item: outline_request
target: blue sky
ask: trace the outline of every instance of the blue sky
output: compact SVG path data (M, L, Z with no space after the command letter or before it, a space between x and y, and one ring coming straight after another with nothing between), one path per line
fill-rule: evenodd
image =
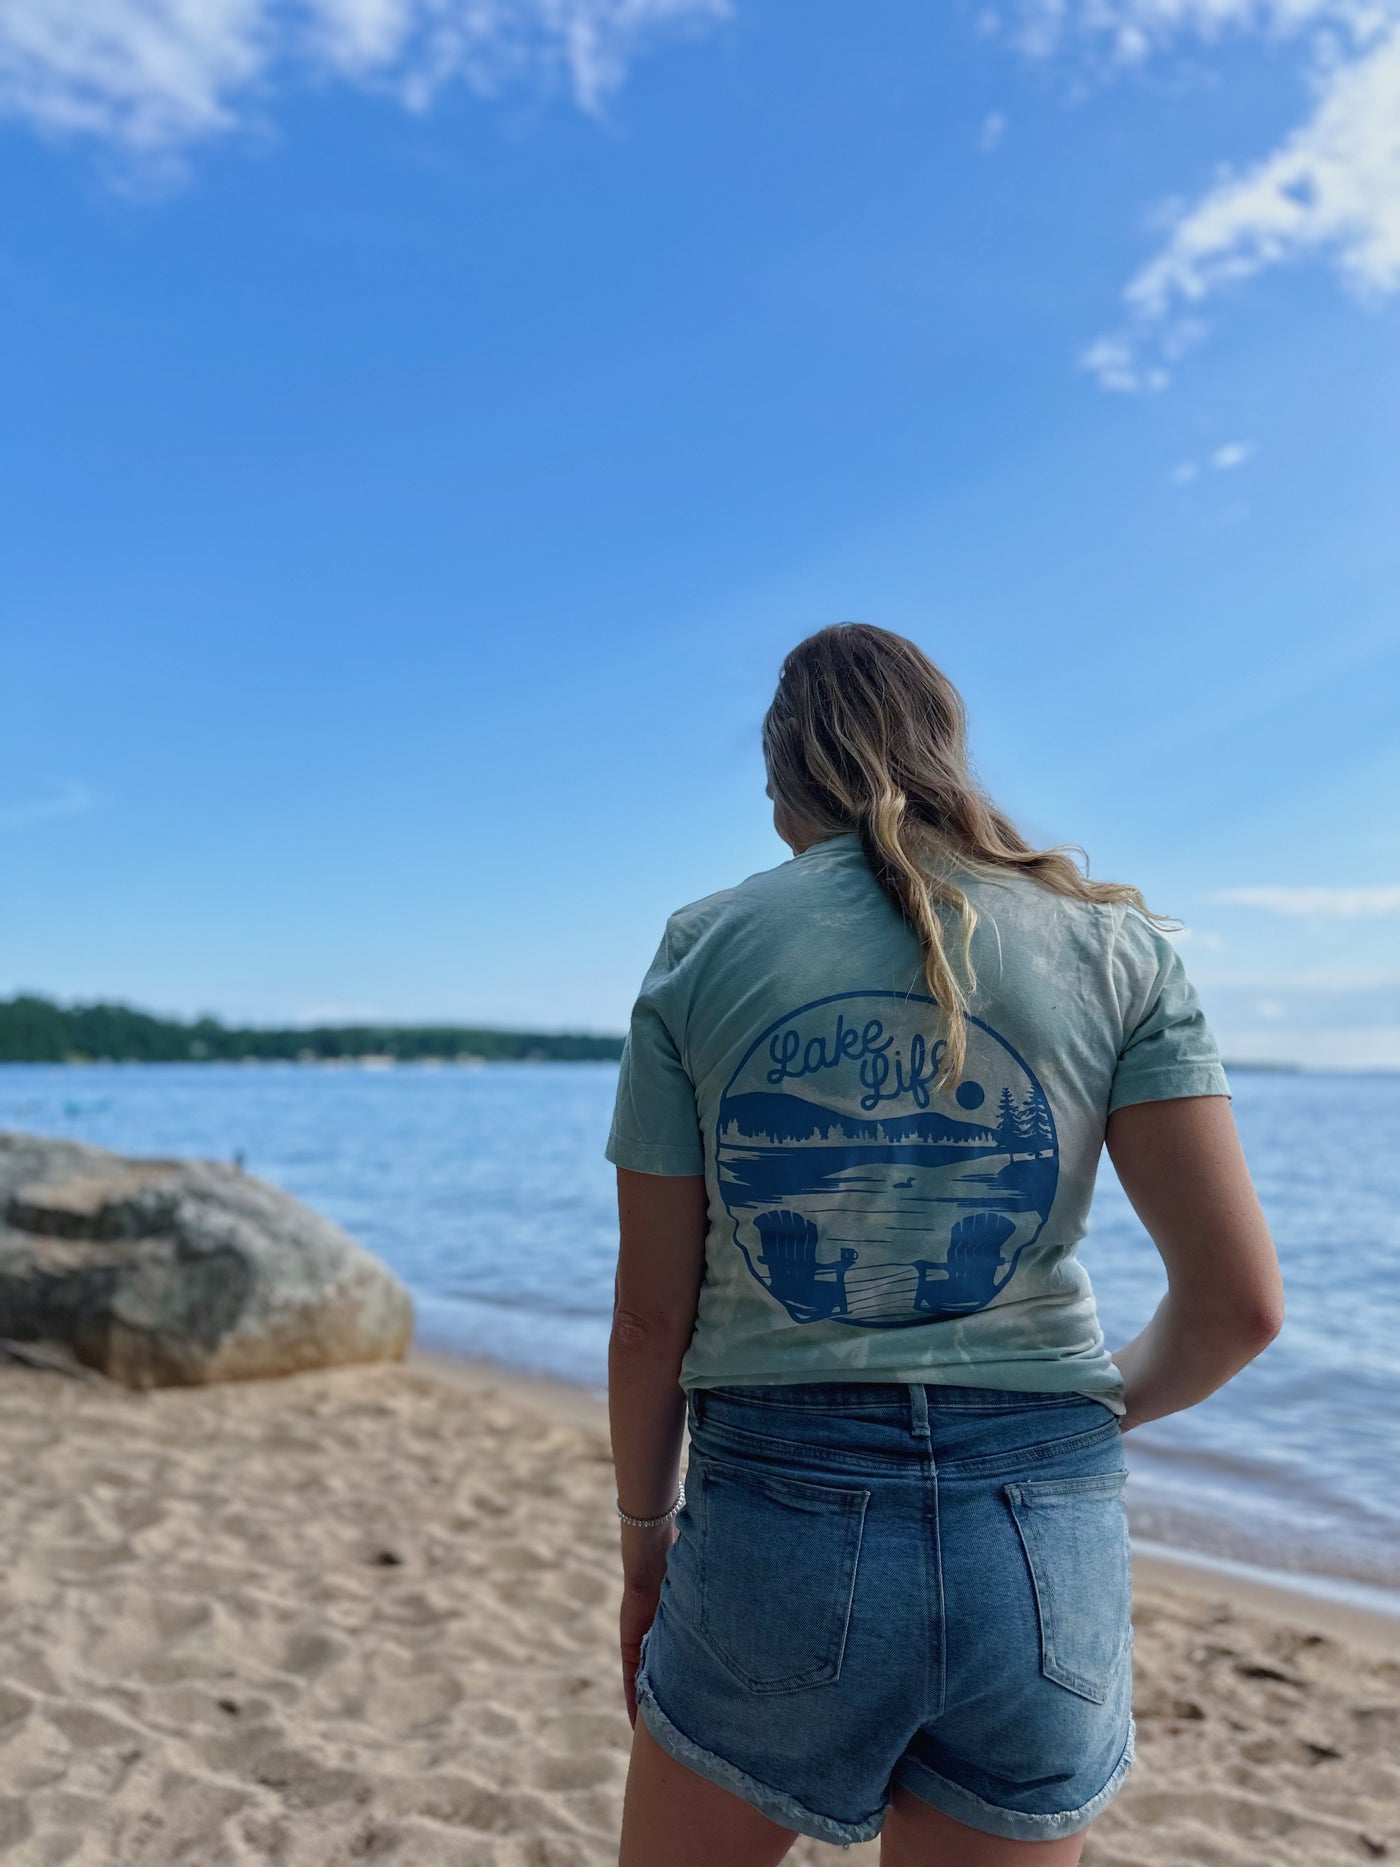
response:
M3 725L0 741L0 986L256 1020L381 1016L618 1029L667 911L783 857L768 820L756 734L784 648L821 622L857 616L914 635L965 692L980 777L1031 838L1082 843L1095 876L1131 880L1188 926L1184 951L1228 1054L1337 1066L1400 1066L1400 526L1400 140L1400 0L1133 0L988 9L784 0L442 0L214 0L190 9L118 0L17 0L0 24Z

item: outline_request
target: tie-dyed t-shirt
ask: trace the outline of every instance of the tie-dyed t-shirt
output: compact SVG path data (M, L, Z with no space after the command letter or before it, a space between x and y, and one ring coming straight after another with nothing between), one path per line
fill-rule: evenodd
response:
M707 1175L710 1221L696 1326L682 1369L683 1387L852 1379L1084 1393L1123 1413L1123 1382L1099 1326L1088 1273L1078 1259L1110 1111L1128 1103L1230 1093L1215 1040L1176 947L1132 908L1066 899L1011 871L997 881L957 874L979 915L971 949L978 982L969 1010L967 1071L955 1091L934 1091L942 1050L915 935L876 885L856 835L847 833L673 915L633 1010L606 1156L621 1167L659 1175ZM946 920L956 966L961 934Z

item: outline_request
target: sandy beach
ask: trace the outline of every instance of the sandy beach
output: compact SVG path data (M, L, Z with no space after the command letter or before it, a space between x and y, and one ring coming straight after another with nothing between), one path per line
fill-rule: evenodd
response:
M0 1366L4 1573L0 1583L0 1860L10 1867L328 1867L393 1861L428 1867L603 1867L613 1860L628 1739L613 1648L616 1578L609 1464L600 1406L586 1394L420 1357L406 1364L148 1396L56 1374ZM1143 1558L1134 1576L1139 1760L1123 1794L1090 1834L1089 1867L1312 1867L1400 1857L1400 1622ZM868 1867L877 1847L837 1850L801 1841L790 1859Z

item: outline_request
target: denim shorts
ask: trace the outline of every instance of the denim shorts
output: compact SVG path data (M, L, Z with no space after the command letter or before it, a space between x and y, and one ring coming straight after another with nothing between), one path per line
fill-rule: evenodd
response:
M675 1758L796 1832L840 1845L876 1836L897 1785L975 1830L1019 1840L1053 1839L1083 1829L1116 1795L1133 1764L1131 1575L1122 1435L1115 1414L1090 1397L955 1386L836 1383L692 1390L687 1497L637 1681L639 1712L652 1736Z

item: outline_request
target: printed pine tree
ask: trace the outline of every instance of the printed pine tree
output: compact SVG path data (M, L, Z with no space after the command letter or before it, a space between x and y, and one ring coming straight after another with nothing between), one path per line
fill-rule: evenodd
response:
M1026 1127L1027 1140L1034 1152L1039 1156L1053 1153L1055 1142L1054 1126L1048 1103L1038 1085L1033 1085L1030 1096Z
M1022 1139L1017 1107L1009 1087L1004 1086L1000 1094L995 1132L999 1146L1009 1154L1014 1156L1018 1141Z

